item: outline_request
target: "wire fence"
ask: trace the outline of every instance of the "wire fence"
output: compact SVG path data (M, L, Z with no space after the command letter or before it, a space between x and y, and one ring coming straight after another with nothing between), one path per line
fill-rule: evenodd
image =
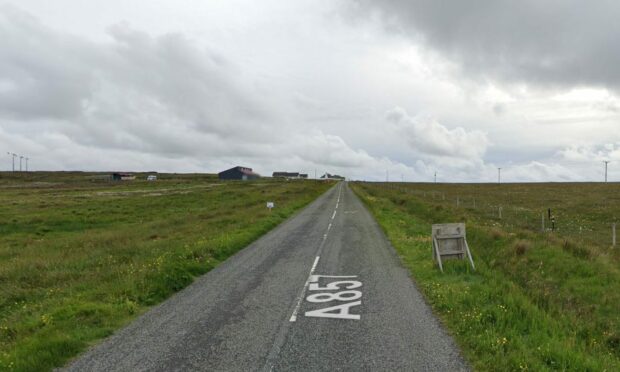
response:
M603 184L511 184L501 185L387 183L363 183L369 187L385 191L392 195L410 195L435 208L440 208L452 211L457 219L466 215L481 225L509 229L519 229L544 234L551 234L567 241L609 248L617 248L617 234L618 222L616 216L620 215L620 186Z

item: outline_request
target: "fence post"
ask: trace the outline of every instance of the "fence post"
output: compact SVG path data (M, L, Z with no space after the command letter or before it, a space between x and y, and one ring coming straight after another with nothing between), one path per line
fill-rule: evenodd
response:
M614 247L615 249L616 243L616 223L613 223L612 226L612 247Z

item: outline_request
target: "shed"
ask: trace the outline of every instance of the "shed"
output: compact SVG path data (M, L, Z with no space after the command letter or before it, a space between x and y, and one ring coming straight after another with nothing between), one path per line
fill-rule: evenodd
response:
M256 179L260 178L260 175L254 172L253 172L252 168L245 167L241 166L237 166L224 171L218 173L219 179L224 180L249 180Z
M307 178L308 175L297 172L273 172L272 178L281 178L294 179Z
M112 180L117 181L129 180L133 180L135 179L135 175L128 173L117 172L112 174Z

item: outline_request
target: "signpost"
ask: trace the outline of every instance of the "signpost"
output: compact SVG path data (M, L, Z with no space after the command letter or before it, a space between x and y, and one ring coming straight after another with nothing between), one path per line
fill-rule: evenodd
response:
M270 213L273 207L274 209L274 202L267 202L266 207L269 209Z
M433 258L438 264L441 271L443 272L442 260L447 259L463 259L467 256L473 269L475 270L475 266L466 239L465 223L451 223L449 224L436 224L432 225L432 242Z

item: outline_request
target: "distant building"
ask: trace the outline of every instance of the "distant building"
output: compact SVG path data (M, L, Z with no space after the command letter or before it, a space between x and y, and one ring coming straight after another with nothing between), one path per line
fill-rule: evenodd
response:
M341 180L345 180L345 177L338 175L332 175L328 173L326 173L319 178L324 179Z
M296 172L273 172L272 178L277 178L298 179L307 179L309 175Z
M236 167L223 171L218 174L219 179L224 180L249 180L261 178L259 174L253 172L251 168L244 167L240 166L236 166Z
M135 179L135 175L134 175L130 173L125 173L117 172L112 174L112 180L116 181L133 180Z

